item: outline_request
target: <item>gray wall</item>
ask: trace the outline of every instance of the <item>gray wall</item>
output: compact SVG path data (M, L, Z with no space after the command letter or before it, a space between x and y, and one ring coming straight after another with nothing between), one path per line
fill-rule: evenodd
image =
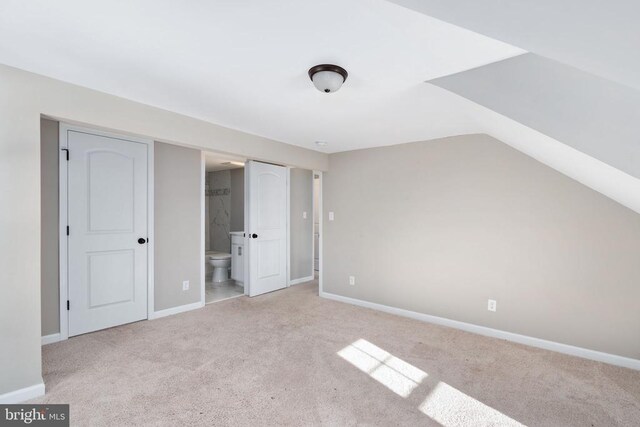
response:
M59 333L59 204L59 132L59 125L56 121L41 119L41 220L42 224L41 233L41 327L43 336Z
M297 169L291 169L290 178L290 276L291 280L312 276L313 266L313 174L311 170ZM307 212L307 217L303 219L303 212Z
M230 170L231 186L231 214L230 227L231 231L244 231L244 167Z
M199 150L155 142L155 194L155 270L155 307L156 311L200 301L201 258L200 243L204 232L201 228L201 155ZM190 280L190 290L182 291L183 280Z
M39 256L41 250L40 115L62 118L68 121L134 135L141 135L160 141L180 143L201 149L230 153L259 160L289 164L307 168L326 170L328 159L326 154L289 145L233 130L200 120L6 66L0 64L0 115L2 122L0 129L0 206L10 206L12 209L0 209L0 335L0 394L36 385L42 384L41 333L41 264Z
M640 215L486 135L469 135L419 143L341 153L330 155L330 170L324 175L324 291L354 298L633 358L640 359ZM497 299L497 313L487 311L487 299ZM348 275L356 276L355 287L348 284ZM335 221L327 221L328 211L335 211Z

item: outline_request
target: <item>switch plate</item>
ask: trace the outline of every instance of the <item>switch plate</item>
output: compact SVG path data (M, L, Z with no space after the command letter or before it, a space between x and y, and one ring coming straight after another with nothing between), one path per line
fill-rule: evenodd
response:
M350 285L354 286L355 284L355 276L349 276L349 285Z
M191 283L187 280L182 282L182 290L185 291L189 290L190 284Z
M334 219L334 212L329 212L329 221L333 221Z
M303 213L303 219L307 219L307 213L305 210Z
M493 300L489 299L487 308L489 311L496 312L497 307L497 303L496 300Z

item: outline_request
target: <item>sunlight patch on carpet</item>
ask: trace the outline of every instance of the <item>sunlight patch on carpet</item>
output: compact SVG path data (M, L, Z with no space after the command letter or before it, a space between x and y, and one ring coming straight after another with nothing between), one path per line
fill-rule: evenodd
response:
M360 339L341 350L337 353L340 357L347 361L357 368L385 386L392 391L403 397L408 397L415 388L428 376L425 372L402 360L392 355L386 351L363 339Z
M522 426L524 425L471 397L451 386L443 382L439 382L419 407L420 411L427 415L432 419L445 427L470 426L468 425L481 426Z

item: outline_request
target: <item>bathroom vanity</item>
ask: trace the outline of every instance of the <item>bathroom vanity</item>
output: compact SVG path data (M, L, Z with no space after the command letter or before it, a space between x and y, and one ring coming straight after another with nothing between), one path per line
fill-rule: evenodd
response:
M231 278L240 284L243 284L244 266L244 231L237 231L235 232L230 232L231 238L231 254L232 258L231 267Z

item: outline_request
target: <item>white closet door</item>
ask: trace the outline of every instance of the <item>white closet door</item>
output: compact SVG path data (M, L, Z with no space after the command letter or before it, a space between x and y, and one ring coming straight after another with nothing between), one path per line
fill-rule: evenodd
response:
M69 226L68 251L69 336L77 335L147 318L147 208L148 192L147 179L147 148L146 144L68 129L67 134L67 145L69 152L68 171L68 222Z

